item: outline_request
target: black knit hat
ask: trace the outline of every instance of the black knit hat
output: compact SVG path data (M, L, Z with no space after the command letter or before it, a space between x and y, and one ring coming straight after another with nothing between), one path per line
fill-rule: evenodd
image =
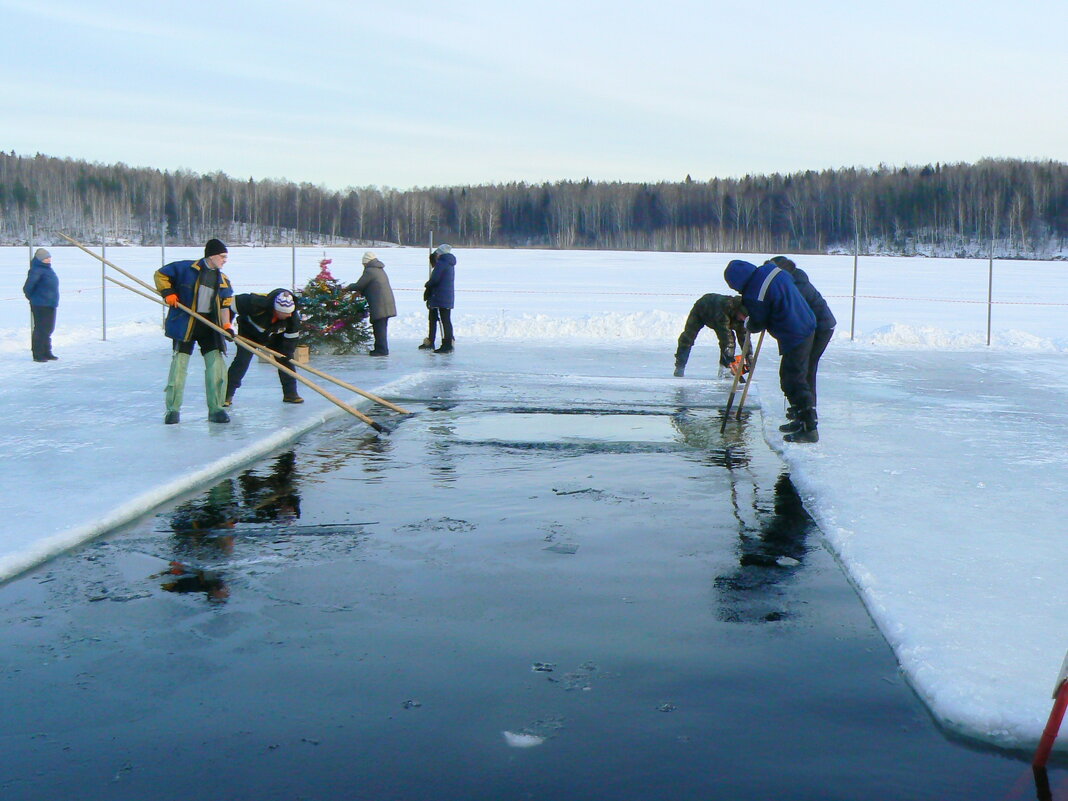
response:
M228 252L226 245L218 239L212 238L205 244L204 254L205 258Z

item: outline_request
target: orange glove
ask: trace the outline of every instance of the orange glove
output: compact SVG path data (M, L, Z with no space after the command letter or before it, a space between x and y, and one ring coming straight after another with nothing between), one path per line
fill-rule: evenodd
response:
M228 339L232 342L235 340L236 334L233 327L231 323L226 323L222 326Z
M176 308L179 303L178 295L176 293L164 296L164 300L167 305L172 308Z

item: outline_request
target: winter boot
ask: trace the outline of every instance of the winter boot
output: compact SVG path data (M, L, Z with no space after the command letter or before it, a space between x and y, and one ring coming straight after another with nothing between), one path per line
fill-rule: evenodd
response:
M684 377L685 373L685 367L680 365L676 364L676 366L673 373L674 377Z
M798 416L798 412L797 408L793 406L789 406L785 412L785 416L787 420L795 420Z
M233 396L226 396L222 404L223 407L226 408L232 406L233 400Z
M304 399L296 393L291 394L287 394L283 396L283 402L293 404L299 404L304 402Z
M229 418L222 412L226 389L227 375L225 361L221 351L213 350L204 354L205 368L205 394L210 420L215 413L220 413L227 420L215 422L229 422Z
M210 413L208 417L208 421L214 423L229 423L230 419L226 412L221 409Z
M164 423L169 425L172 424L178 424L180 421L180 413L177 411L169 411L165 413Z
M802 429L803 425L800 419L794 418L779 427L779 431L785 433L796 433Z
M178 422L177 415L182 405L190 355L174 351L172 356L165 393L165 407L168 413L176 413L174 422Z
M815 408L804 409L799 415L801 423L801 427L798 431L786 434L783 438L785 442L802 443L815 443L819 441L817 426L818 421Z
M453 343L452 339L447 339L443 341L441 347L434 350L433 349L433 353L440 354L446 354L454 352Z
M418 347L419 350L434 350L434 343L432 339L427 336Z

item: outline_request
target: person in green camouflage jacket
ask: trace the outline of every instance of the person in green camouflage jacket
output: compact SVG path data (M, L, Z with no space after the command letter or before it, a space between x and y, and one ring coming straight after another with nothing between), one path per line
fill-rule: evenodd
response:
M744 320L747 315L740 296L728 296L712 293L703 296L696 301L687 318L684 329L678 340L678 345L675 357L675 377L683 377L691 350L700 331L706 327L710 328L716 333L720 350L719 364L724 367L729 367L735 357L735 342L746 342L746 334Z

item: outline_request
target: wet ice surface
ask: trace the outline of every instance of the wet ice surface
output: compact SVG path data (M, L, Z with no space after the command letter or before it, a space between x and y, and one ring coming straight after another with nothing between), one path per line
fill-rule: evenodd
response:
M307 435L296 446L162 509L150 518L0 587L3 702L0 706L0 791L8 798L162 799L204 794L222 798L862 798L1000 798L1019 783L1026 761L954 743L940 733L900 677L894 659L812 525L756 424L733 424L720 436L718 383L635 382L458 373L428 378L405 403L417 412L384 438L337 421Z

